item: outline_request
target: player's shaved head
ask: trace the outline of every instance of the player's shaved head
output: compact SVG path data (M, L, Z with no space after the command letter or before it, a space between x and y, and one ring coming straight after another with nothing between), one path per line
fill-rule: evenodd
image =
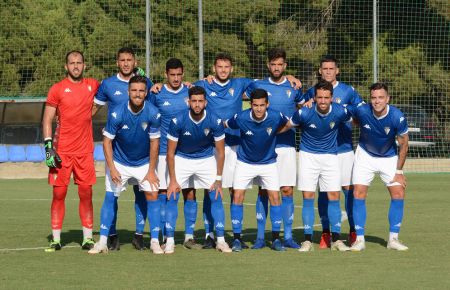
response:
M250 99L252 103L254 101L252 100L261 99L265 99L265 102L268 103L268 94L266 90L257 88L259 89L257 89L253 90L250 95Z
M77 54L81 56L83 62L84 64L84 56L82 52L78 50L74 50L70 51L66 54L65 59L66 64L68 64L69 60L69 57L74 54Z
M320 79L318 83L314 86L314 91L316 96L317 94L317 90L326 90L331 92L331 97L333 94L333 87L332 83L322 79Z
M268 51L268 60L269 62L275 60L279 58L282 58L285 62L286 58L286 51L282 48L273 48Z
M137 75L136 75L132 77L131 77L129 81L129 86L130 88L131 84L136 83L141 83L145 84L146 88L147 86L147 81L146 77Z
M123 47L119 49L117 53L117 59L119 59L120 55L124 53L131 54L135 59L135 53L133 49L129 47Z
M229 54L225 53L219 53L215 56L214 65L216 65L219 60L228 61L229 61L232 66L233 64L233 60L231 56Z
M204 97L206 96L206 92L204 88L199 86L194 86L190 88L189 88L188 92L189 98L190 100L193 95L203 95Z
M181 60L177 58L170 58L166 63L166 73L171 69L176 69L181 68L183 72L184 71L184 67L183 64Z

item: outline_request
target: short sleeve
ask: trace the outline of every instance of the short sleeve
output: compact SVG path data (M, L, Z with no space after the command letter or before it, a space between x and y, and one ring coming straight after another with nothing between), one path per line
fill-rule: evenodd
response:
M399 118L399 119L397 131L397 135L403 135L407 133L408 133L408 125L406 117L400 111Z
M250 96L253 90L255 90L256 86L256 81L251 81L247 87L244 93L245 97L250 98Z
M227 126L232 129L239 129L238 123L237 122L238 114L235 114L234 117L225 121Z
M180 133L178 122L179 121L177 118L173 118L170 123L168 132L167 137L169 140L176 141L177 143Z
M218 118L215 118L215 124L213 134L215 141L219 141L225 138L224 126L223 125L222 119Z
M156 108L152 108L151 112L150 127L149 132L149 136L151 139L156 138L160 138L160 125L161 127L160 119L161 115L157 109Z
M291 118L290 121L293 126L299 126L301 124L302 120L302 118L301 117L303 112L302 109L300 109L296 111Z
M112 114L108 116L107 122L105 128L102 135L110 139L114 139L120 126L120 116L116 114L118 113L113 112Z
M108 98L106 92L107 91L106 84L103 80L102 83L100 85L94 98L94 103L95 103L102 106L106 104L108 100Z
M356 105L363 102L362 98L361 97L357 91L352 87L350 88L352 88L350 104L355 105Z

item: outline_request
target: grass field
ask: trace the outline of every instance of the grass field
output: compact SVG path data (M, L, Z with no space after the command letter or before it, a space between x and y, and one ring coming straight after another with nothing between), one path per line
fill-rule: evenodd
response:
M406 252L389 251L385 247L388 232L387 215L389 200L387 192L378 180L368 194L367 250L361 253L320 251L316 243L314 252L302 253L292 250L285 252L274 252L267 248L262 250L247 250L240 253L222 254L212 250L190 251L178 245L174 255L153 256L149 251L137 252L130 244L134 226L132 193L129 189L119 200L119 215L118 226L122 244L120 251L105 255L91 256L80 250L81 233L78 215L78 198L72 185L66 201L66 217L63 229L62 240L66 247L56 253L45 253L43 248L47 246L50 231L49 212L51 196L46 180L0 180L0 289L62 289L171 288L220 289L224 288L245 289L265 288L270 289L302 288L335 289L450 289L450 232L450 218L448 208L450 204L450 174L409 174L408 181L407 200L401 238L411 249ZM255 230L255 191L250 191L246 197L245 218L245 239L253 242ZM103 198L104 179L100 179L94 189L95 238L98 234L98 219ZM296 196L295 230L294 234L297 240L302 239L301 220L301 199L298 192ZM177 235L181 239L184 222L181 209ZM225 205L227 217L228 239L231 238L229 215L229 203ZM202 223L199 215L196 236L203 236ZM348 232L348 224L344 221L343 234ZM315 239L319 236L320 227L315 227ZM203 205L199 202L199 214Z

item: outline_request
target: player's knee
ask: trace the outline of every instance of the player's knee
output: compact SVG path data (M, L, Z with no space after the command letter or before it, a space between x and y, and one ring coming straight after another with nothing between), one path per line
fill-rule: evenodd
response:
M280 200L279 193L278 191L268 191L269 201L271 205L275 205L276 206L281 204Z
M53 200L60 200L64 201L66 196L68 187L66 186L54 186L53 189Z
M359 185L355 185L354 187L354 191L353 192L354 198L359 199L365 199L367 195L367 187Z
M303 191L303 198L306 199L313 199L315 198L315 194L316 193L312 192Z
M281 192L282 196L293 196L293 187L289 186L282 186L281 188Z
M183 189L182 191L184 200L196 200L196 193L195 189L191 188L187 189Z
M158 192L152 192L146 191L144 192L146 200L150 201L154 201L158 199Z
M87 199L91 200L92 198L92 186L90 185L78 185L78 192L80 199Z
M233 203L236 204L242 204L244 199L244 193L239 191L237 191L235 190L233 194Z
M339 200L340 194L339 192L328 192L328 199L331 200Z

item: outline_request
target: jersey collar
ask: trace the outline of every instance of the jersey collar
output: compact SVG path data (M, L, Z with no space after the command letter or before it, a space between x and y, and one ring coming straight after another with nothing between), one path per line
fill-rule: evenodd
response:
M336 81L335 85L333 85L333 89L334 89L339 85L339 81Z
M191 118L191 121L198 125L199 124L206 118L207 112L208 111L204 110L204 115L199 121L195 121L191 116L190 111L190 109L188 113L190 120Z
M250 119L255 122L257 123L261 123L261 122L265 121L268 115L268 114L267 110L263 119L259 121L254 119L252 115L252 113L251 108L249 111L250 115Z
M128 83L129 81L130 80L125 80L121 78L119 73L117 73L117 79L123 82L124 82Z
M181 84L180 88L177 90L176 91L172 89L166 84L164 84L165 89L169 92L176 94L180 92L184 87L184 84Z
M146 103L144 100L144 105L140 111L136 112L136 113L132 111L129 105L129 100L127 106L128 110L132 113L130 114L136 115L140 114L144 109L145 107L145 103Z
M268 77L268 80L271 84L278 85L284 84L287 80L286 76L283 76L284 80L278 83L272 80L271 77Z
M222 83L216 80L216 79L215 77L213 81L218 85L223 87L227 85L229 85L227 84L231 81L230 80L229 78L226 82Z
M389 114L390 108L389 104L387 104L387 107L386 114L382 115L383 116L377 117L373 112L373 107L372 109L372 113L374 117L378 120L380 120L384 118Z
M317 109L317 103L315 106L315 110L319 116L324 117L328 116L332 111L333 105L332 103L330 106L330 107L329 111L325 114L320 113Z

